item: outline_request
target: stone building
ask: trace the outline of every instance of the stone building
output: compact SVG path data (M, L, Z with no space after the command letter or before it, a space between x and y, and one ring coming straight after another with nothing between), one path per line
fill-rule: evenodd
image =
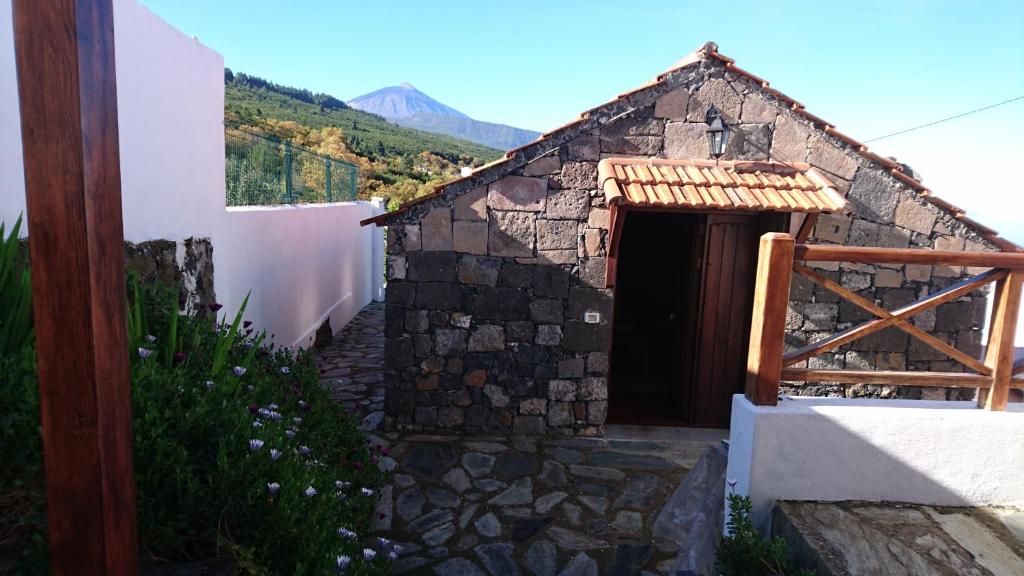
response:
M398 210L364 222L388 227L388 283L386 293L386 424L404 428L599 434L606 421L728 426L730 395L743 389L758 238L766 231L788 231L811 242L866 246L955 250L1014 250L1015 246L928 191L907 167L874 153L740 67L708 43L644 86L625 93L540 138ZM975 272L956 267L837 265L816 270L890 310ZM893 328L811 360L811 367L957 371L964 368ZM822 288L794 277L786 338L789 346L802 346L869 318L866 314ZM985 307L984 296L966 297L913 319L918 326L977 358ZM789 392L910 397L921 389L872 386L818 386L808 383ZM713 104L732 134L721 158L710 161L707 114ZM945 389L923 390L927 397L946 397Z

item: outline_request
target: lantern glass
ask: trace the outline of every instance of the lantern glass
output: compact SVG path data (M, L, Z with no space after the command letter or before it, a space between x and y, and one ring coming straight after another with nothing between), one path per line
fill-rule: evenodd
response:
M716 107L712 106L708 110L706 116L706 121L708 125L707 133L710 155L714 158L719 158L724 152L728 142L729 134L729 129Z

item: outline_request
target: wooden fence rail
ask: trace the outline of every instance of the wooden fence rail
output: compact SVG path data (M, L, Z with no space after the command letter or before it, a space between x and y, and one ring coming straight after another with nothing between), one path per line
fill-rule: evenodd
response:
M761 237L755 293L745 396L757 405L776 405L780 381L885 384L912 386L977 388L979 405L991 410L1005 410L1010 388L1024 388L1024 378L1013 378L1024 371L1024 359L1014 362L1014 337L1024 281L1024 253L990 252L964 252L813 245L797 245L788 234L772 233ZM807 261L834 262L951 265L991 268L896 310L889 311L801 263ZM889 327L899 329L966 367L975 373L958 373L911 371L826 370L792 367L816 356ZM784 335L792 273L799 274L876 317L783 355ZM985 359L976 359L909 322L911 317L957 299L991 283L996 286Z

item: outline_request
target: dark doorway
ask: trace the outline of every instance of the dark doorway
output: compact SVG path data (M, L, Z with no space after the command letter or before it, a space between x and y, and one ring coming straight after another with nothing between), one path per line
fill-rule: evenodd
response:
M715 214L631 211L619 215L625 218L618 246L611 360L609 422L660 425L728 427L732 395L743 390L759 235L767 231L784 230L789 214Z

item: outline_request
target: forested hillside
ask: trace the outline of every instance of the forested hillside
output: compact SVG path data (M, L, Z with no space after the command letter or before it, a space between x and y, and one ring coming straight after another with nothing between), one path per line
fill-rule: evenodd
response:
M264 79L225 70L225 119L228 124L246 127L250 130L292 140L296 144L316 152L357 164L360 170L360 197L383 196L397 204L430 192L435 185L458 176L461 166L477 166L501 156L499 150L451 137L398 126L379 116L352 109L332 96L275 84Z

